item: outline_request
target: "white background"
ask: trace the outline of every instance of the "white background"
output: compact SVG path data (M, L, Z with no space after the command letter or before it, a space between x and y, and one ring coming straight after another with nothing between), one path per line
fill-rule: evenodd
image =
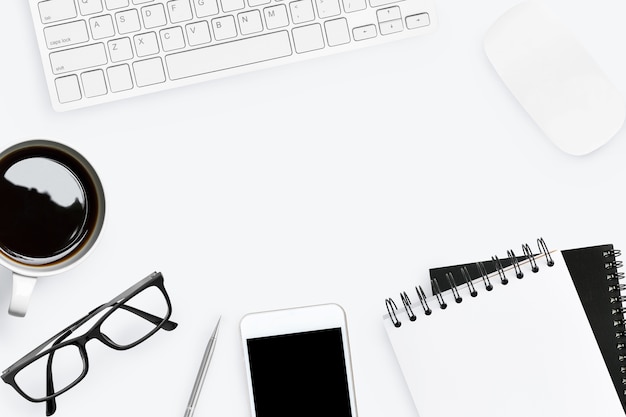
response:
M611 242L625 249L625 227L621 214L625 179L626 128L601 149L585 157L569 157L549 142L500 81L483 53L482 42L489 25L518 0L438 1L440 29L431 35L67 113L55 113L50 107L27 1L3 1L2 46L0 70L0 145L4 148L25 139L46 138L69 144L90 160L104 183L107 200L106 227L97 248L85 262L64 275L39 280L26 319L0 315L0 366L2 370L45 339L154 270L162 271L173 303L173 319L181 324L172 332L162 332L133 350L118 353L94 341L88 344L91 368L84 382L59 399L57 416L183 415L208 335L220 314L222 330L195 415L245 417L249 412L238 322L247 312L329 302L339 303L347 311L359 417L413 417L417 415L383 329L384 298L427 282L428 267L487 258L543 236L551 248L568 248ZM617 0L544 0L570 28L626 98L626 4ZM42 416L45 406L29 403L3 383L0 387L0 416ZM0 272L0 306L9 307L10 273Z

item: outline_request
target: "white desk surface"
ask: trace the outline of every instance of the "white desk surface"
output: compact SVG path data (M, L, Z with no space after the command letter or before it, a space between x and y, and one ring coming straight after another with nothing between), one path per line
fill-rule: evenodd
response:
M4 368L59 330L154 270L163 271L179 327L173 332L161 332L135 349L119 353L96 342L89 342L90 370L84 381L58 399L58 417L132 415L182 416L208 336L219 315L223 317L219 339L195 416L249 416L249 409L238 323L244 314L254 311L328 302L339 302L347 311L359 417L417 417L382 325L384 298L427 282L427 267L487 258L543 236L551 248L568 248L611 242L626 250L626 224L621 217L626 174L626 128L604 147L585 157L566 156L546 139L498 78L483 52L482 41L488 26L518 0L438 1L440 30L428 36L229 78L78 111L55 113L50 106L26 1L3 1L4 22L0 27L3 55L0 67L0 147L31 138L55 139L74 147L91 161L104 183L107 200L106 226L98 247L86 261L66 274L39 280L25 319L0 314L0 367ZM626 97L625 3L614 0L545 0L546 5L561 17ZM0 416L44 416L45 405L28 403L4 383L0 388ZM4 270L0 274L0 306L8 309L11 278Z

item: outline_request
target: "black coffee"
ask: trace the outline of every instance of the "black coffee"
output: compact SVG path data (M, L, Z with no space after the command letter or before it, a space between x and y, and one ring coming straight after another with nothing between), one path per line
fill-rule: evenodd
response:
M17 262L33 265L51 264L62 260L73 253L85 243L96 226L98 215L98 195L96 186L87 169L73 156L53 146L40 145L23 148L10 153L0 159L0 250Z

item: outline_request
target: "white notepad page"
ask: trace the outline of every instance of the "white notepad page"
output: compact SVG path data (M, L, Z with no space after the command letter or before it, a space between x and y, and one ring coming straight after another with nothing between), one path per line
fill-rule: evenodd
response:
M553 252L555 266L549 267L538 258L539 272L532 273L527 263L521 265L526 276L518 280L511 270L507 275L509 283L503 287L496 273L491 279L494 289L488 293L481 281L474 282L479 296L472 298L465 286L459 288L463 301L457 305L449 291L443 294L449 307L442 311L434 297L428 300L433 313L426 317L419 303L413 305L417 320L411 323L402 306L397 314L402 325L397 329L387 315L383 320L384 324L420 417L532 417L581 416L624 417L624 413L561 253Z

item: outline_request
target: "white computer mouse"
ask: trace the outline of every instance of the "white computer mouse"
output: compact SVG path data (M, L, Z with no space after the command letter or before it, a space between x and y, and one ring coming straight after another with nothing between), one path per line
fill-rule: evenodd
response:
M583 47L545 6L536 1L527 1L512 8L499 18L487 32L484 42L486 54L501 78L523 107L558 148L569 154L576 155L588 154L605 144L622 128L626 115L626 108L622 96Z

